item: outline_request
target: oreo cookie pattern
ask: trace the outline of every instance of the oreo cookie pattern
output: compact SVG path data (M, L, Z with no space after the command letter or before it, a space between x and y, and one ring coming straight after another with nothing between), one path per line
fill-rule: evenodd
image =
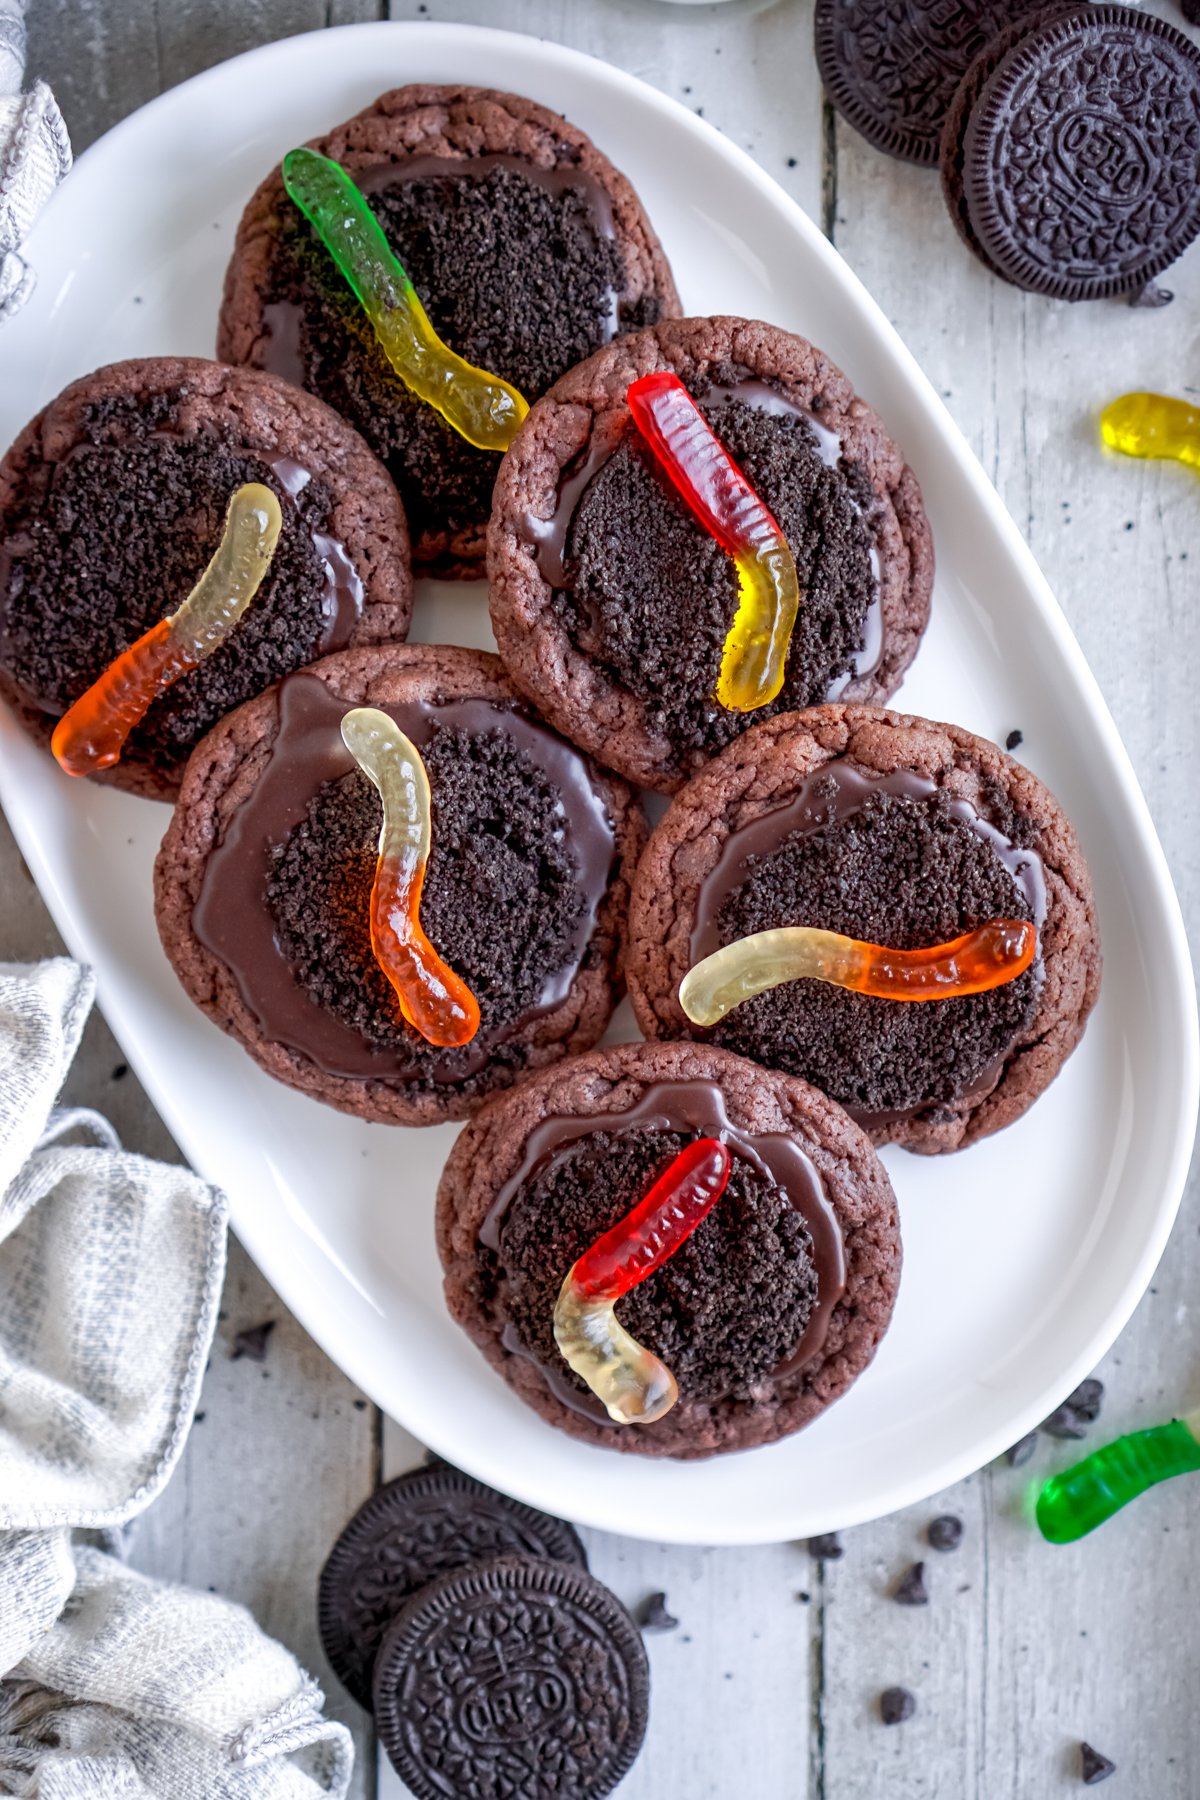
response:
M896 157L929 166L937 163L942 126L956 89L968 67L993 36L1016 19L1039 12L1042 0L1005 4L1002 0L849 0L818 0L815 16L815 49L822 79L833 105L871 144Z
M318 1590L318 1620L323 1647L339 1679L356 1700L369 1710L372 1703L372 1676L379 1645L404 1602L432 1579L475 1562L507 1555L526 1555L586 1568L586 1556L578 1536L568 1524L511 1500L455 1469L435 1466L401 1476L373 1494L342 1531L322 1570Z
M963 141L963 192L970 228L987 262L1008 280L1029 290L1072 301L1134 292L1173 261L1200 232L1200 53L1183 34L1157 17L1137 15L1124 5L1086 7L1036 26L1002 61L986 83L966 125Z
M649 1670L641 1637L628 1613L604 1586L582 1571L531 1559L502 1559L446 1576L423 1589L401 1613L381 1648L375 1672L375 1714L381 1741L398 1772L419 1800L542 1800L587 1800L610 1793L631 1766L644 1738L648 1709Z

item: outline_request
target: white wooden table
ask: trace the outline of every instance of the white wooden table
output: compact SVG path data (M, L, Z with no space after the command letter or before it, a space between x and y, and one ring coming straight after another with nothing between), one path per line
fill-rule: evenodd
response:
M1070 1447L1043 1441L1029 1470L996 1465L927 1504L847 1535L843 1560L819 1566L801 1544L739 1551L676 1550L587 1533L592 1566L630 1605L663 1588L680 1629L650 1639L654 1700L647 1748L621 1790L628 1800L1048 1800L1080 1791L1077 1742L1086 1737L1118 1763L1112 1800L1195 1800L1200 1793L1199 1623L1188 1595L1198 1554L1190 1538L1200 1487L1180 1481L1157 1491L1078 1548L1048 1550L1019 1515L1029 1476L1065 1464ZM394 0L390 16L467 20L537 33L603 56L692 105L752 153L823 224L933 378L1047 571L1112 706L1151 804L1191 927L1200 925L1199 611L1189 567L1200 565L1200 487L1188 470L1103 460L1095 444L1094 412L1114 392L1140 386L1195 393L1200 375L1200 246L1166 277L1176 302L1154 313L1108 302L1076 309L1024 296L995 282L961 250L930 175L878 156L824 107L812 57L810 0L740 0L690 7L640 0ZM404 1792L389 1770L376 1771L367 1719L342 1695L322 1657L313 1620L316 1571L340 1524L380 1479L420 1460L420 1447L375 1411L304 1334L235 1244L219 1332L194 1431L171 1487L141 1523L132 1553L139 1567L240 1599L317 1674L360 1745L355 1800ZM387 0L30 0L31 70L54 84L78 149L157 92L238 51L291 33L388 14ZM1200 1403L1200 1344L1192 1321L1200 1258L1195 1180L1152 1290L1100 1371L1109 1388L1103 1428L1119 1431ZM130 1147L169 1156L174 1149L102 1023L94 1018L72 1080L73 1096L110 1112ZM0 845L0 955L32 959L59 946L7 834ZM904 1568L924 1554L932 1599L924 1610L895 1606L887 1595ZM964 1518L965 1542L953 1556L925 1549L923 1528L942 1509ZM918 1713L898 1729L877 1722L877 1694L897 1682L916 1692ZM230 1357L235 1332L274 1319L266 1362ZM1152 7L1181 22L1169 0Z

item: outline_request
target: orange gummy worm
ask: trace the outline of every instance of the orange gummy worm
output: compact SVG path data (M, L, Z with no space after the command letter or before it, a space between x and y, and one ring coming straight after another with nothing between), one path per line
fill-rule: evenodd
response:
M690 969L679 987L682 1010L695 1025L712 1026L738 1005L773 987L802 978L816 979L866 995L901 1002L926 1002L960 997L993 989L1017 978L1032 964L1037 950L1036 927L1022 920L1002 919L989 922L947 943L908 950L896 950L811 927L787 927L752 934L720 949Z
M479 1029L480 1008L469 988L439 956L421 926L419 916L421 893L431 845L431 801L427 775L420 754L388 714L372 706L349 710L342 720L341 735L348 750L379 792L384 807L378 858L370 905L370 935L376 961L393 988L405 1020L430 1043L439 1047L457 1047L468 1043Z
M279 501L273 491L261 483L239 486L229 504L221 542L195 587L177 610L150 628L110 664L59 721L50 744L58 764L71 776L83 776L109 768L118 761L130 733L158 697L223 643L251 602L272 562L282 523Z

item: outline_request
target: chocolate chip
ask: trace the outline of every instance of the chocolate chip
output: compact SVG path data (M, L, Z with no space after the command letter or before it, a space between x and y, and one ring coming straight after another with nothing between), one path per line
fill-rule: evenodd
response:
M962 1541L964 1529L961 1519L953 1515L940 1515L931 1521L927 1529L927 1539L931 1547L942 1552L949 1552L957 1549Z
M879 1709L882 1722L889 1727L906 1721L913 1716L916 1710L916 1700L914 1695L904 1687L896 1686L885 1690L879 1697Z
M1086 1436L1087 1422L1068 1405L1064 1404L1055 1410L1042 1424L1041 1429L1054 1438L1060 1440L1077 1440Z
M1038 1433L1035 1429L1010 1447L1005 1454L1009 1467L1020 1467L1029 1462L1035 1453L1037 1446Z
M1088 1378L1077 1387L1063 1404L1068 1407L1087 1423L1092 1423L1098 1418L1102 1409L1105 1391L1103 1382L1096 1378Z
M838 1560L844 1555L844 1550L839 1534L835 1532L820 1535L807 1540L807 1547L810 1554L817 1560L821 1562Z
M238 1360L245 1357L259 1363L265 1362L268 1341L275 1327L275 1321L269 1320L255 1327L246 1329L236 1333L230 1360Z
M1116 1765L1085 1741L1080 1744L1081 1776L1084 1785L1095 1785L1105 1780L1116 1771Z
M679 1621L667 1610L665 1593L658 1592L650 1595L643 1603L638 1613L638 1622L643 1631L662 1632L673 1630L678 1627Z
M913 1564L901 1579L892 1596L896 1603L905 1606L923 1606L928 1604L929 1597L924 1582L924 1562L918 1562Z
M1155 282L1151 280L1129 297L1127 304L1132 308L1141 309L1157 309L1169 304L1174 300L1174 292L1161 287ZM1200 6L1196 6L1193 15L1193 21L1200 24ZM1189 4L1195 5L1195 0L1184 0L1184 9L1186 15Z
M1007 735L1005 741L1005 747L1007 751L1011 752L1019 748L1023 741L1023 732L1018 729L1013 729Z

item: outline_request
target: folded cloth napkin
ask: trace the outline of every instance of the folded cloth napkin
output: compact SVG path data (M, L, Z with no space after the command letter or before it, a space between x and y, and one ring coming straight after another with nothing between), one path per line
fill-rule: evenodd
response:
M214 1328L225 1265L225 1198L186 1169L123 1153L108 1122L85 1109L51 1111L94 997L91 973L64 958L23 970L0 964L0 1794L52 1800L343 1800L353 1755L345 1728L323 1718L321 1692L284 1648L266 1637L240 1606L147 1579L101 1549L73 1540L73 1529L118 1527L144 1509L166 1484L187 1436Z
M0 0L0 323L15 314L33 291L34 274L18 253L41 210L71 165L72 155L66 127L50 89L39 80L27 94L21 94L26 45L23 0Z

